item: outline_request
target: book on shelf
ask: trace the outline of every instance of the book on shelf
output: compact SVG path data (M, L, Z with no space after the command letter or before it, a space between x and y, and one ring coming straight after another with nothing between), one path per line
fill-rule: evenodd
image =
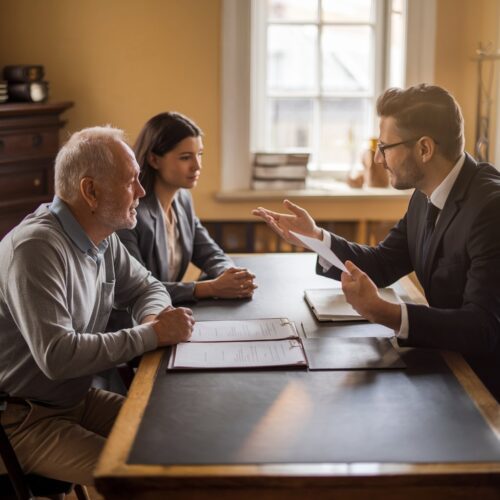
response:
M258 165L307 165L309 161L309 153L283 153L261 152L256 152L254 154L253 165Z
M13 101L28 102L44 102L48 97L49 92L48 83L49 82L42 81L38 82L8 83L8 92L9 100Z
M306 185L306 180L286 179L252 179L252 188L256 190L294 190L305 189Z
M221 369L290 366L307 367L307 362L302 343L294 323L285 318L269 318L267 319L200 321L195 324L192 336L189 342L179 343L173 347L168 364L168 370L198 369Z
M261 165L254 165L253 170L253 175L254 179L262 180L269 179L287 179L304 180L307 176L307 165L269 165L265 166Z
M8 100L7 82L0 80L0 103L2 103Z
M254 154L252 182L252 188L256 190L299 190L306 188L306 180L308 171L307 166L309 159L309 153L274 153L258 152Z
M309 289L304 291L304 296L306 301L314 314L319 321L364 321L365 319L356 311L352 307L347 301L341 288L330 288L328 289ZM384 288L378 290L381 297L385 300L395 303L402 303L396 292L391 288Z
M35 82L43 80L44 74L44 67L41 65L9 65L4 67L3 72L3 79L12 82Z

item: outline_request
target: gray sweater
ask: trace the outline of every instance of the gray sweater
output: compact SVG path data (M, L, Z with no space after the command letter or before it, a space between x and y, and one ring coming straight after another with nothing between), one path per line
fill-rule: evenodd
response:
M96 247L88 238L65 204L56 197L52 205L42 205L0 241L0 390L7 391L10 395L61 406L70 406L83 399L91 384L92 375L133 358L157 347L156 333L149 324L103 334L113 304L129 310L138 323L147 315L156 314L172 302L163 285L130 255L114 233Z

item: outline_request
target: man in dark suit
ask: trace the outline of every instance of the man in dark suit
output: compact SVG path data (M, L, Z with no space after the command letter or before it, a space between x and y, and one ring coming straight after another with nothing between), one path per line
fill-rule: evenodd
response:
M342 281L342 287L349 303L362 315L372 322L383 324L395 330L400 345L451 350L461 352L489 390L500 402L500 173L489 164L479 164L464 151L463 119L459 105L447 91L439 87L422 84L406 89L389 89L377 100L377 110L380 117L380 136L375 161L383 164L390 174L392 186L398 189L416 188L406 214L392 229L387 237L375 247L356 244L320 229L306 211L286 200L285 205L292 214L279 214L260 207L252 212L266 221L270 227L290 243L300 245L300 241L290 234L291 230L325 241L345 264L350 273L343 273L318 259L317 273ZM383 300L376 288L386 286L414 270L425 292L429 306L410 304L393 304Z

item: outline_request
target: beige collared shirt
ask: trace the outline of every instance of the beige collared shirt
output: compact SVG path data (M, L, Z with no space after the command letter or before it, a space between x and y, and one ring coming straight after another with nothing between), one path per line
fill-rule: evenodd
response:
M167 242L168 270L168 281L177 281L177 277L180 271L182 259L182 247L181 245L177 217L175 212L171 207L170 212L170 218L164 213L164 221L166 230Z

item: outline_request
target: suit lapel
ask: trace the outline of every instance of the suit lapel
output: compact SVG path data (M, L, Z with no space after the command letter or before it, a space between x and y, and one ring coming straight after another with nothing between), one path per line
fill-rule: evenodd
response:
M172 207L175 212L177 218L180 242L182 249L182 253L181 264L179 272L179 279L181 279L190 262L193 250L193 237L192 232L187 215L182 204L178 200L178 195L177 194L173 201Z
M165 223L161 207L154 193L153 193L144 200L147 205L153 229L154 229L153 233L155 236L152 244L158 266L159 278L160 281L168 281L168 250L166 242L166 232Z
M435 263L436 254L440 243L448 227L459 211L461 207L462 201L465 197L471 181L478 167L475 161L467 153L464 164L456 181L452 188L437 222L432 236L428 253L428 265L424 265L424 288L428 290Z

